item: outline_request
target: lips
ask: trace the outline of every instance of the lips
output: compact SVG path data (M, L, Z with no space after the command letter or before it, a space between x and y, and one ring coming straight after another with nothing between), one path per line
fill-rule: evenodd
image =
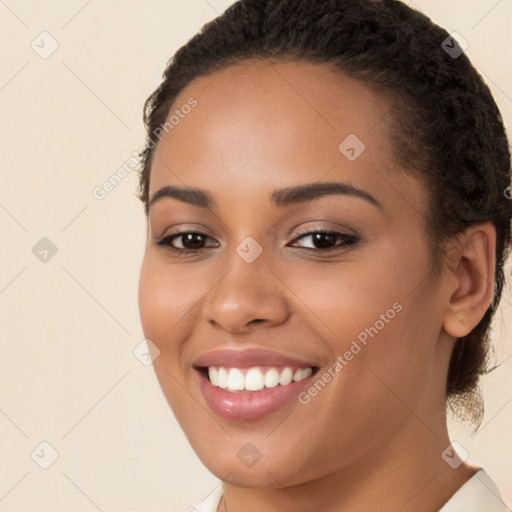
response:
M277 352L261 349L240 350L230 349L224 349L210 352L200 357L194 361L193 366L198 367L221 366L228 367L247 368L260 366L277 367L286 367L303 368L314 367L315 364L287 356Z
M294 399L310 382L311 377L319 368L312 363L272 351L260 349L242 350L227 349L214 351L201 356L195 360L193 366L198 371L200 378L200 388L207 403L213 412L224 418L233 420L244 421L256 420L280 409ZM261 372L270 378L265 379L265 386L262 385L261 376L259 385L249 387L247 379L244 387L244 377ZM229 375L228 379L218 378L219 372ZM281 376L289 376L280 379L271 378L276 373ZM234 386L232 377L236 377ZM210 379L208 375L216 377Z

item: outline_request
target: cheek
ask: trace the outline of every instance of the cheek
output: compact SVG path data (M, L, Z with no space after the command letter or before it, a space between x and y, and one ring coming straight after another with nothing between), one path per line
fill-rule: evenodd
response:
M187 321L187 316L183 314L184 301L188 299L180 292L181 288L176 281L176 272L170 272L148 255L144 257L140 274L138 295L140 319L145 338L150 340L160 351L159 355L153 362L153 367L165 395L168 400L179 391L176 380L168 379L169 375L181 375L179 368L180 360L179 356L182 344L179 340L186 339ZM169 402L173 409L173 404Z
M303 403L308 400L312 418L323 418L322 427L313 427L321 431L317 438L328 440L325 445L357 446L357 438L364 435L375 442L396 430L410 413L403 403L413 406L429 382L434 350L439 332L434 317L432 288L428 280L428 257L419 253L414 257L397 259L395 251L389 251L389 258L384 251L379 253L380 258L345 268L340 264L335 271L326 267L313 272L291 272L287 284L301 300L299 316L314 328L332 355L332 365L317 376L328 382L320 392L310 388L312 394L303 397ZM332 425L341 428L335 436L332 431ZM328 399L330 407L324 407Z
M190 398L183 390L184 385L182 372L179 367L180 361L180 352L190 329L189 323L193 320L193 315L186 315L194 301L182 292L183 287L179 277L180 273L171 269L151 254L145 253L140 272L138 294L139 310L141 322L145 338L150 340L160 349L160 354L153 362L153 367L163 392L174 413L178 414L180 410L187 410Z
M412 272L401 267L397 272L391 268L391 263L382 259L374 262L367 261L338 263L334 266L321 266L290 270L285 279L288 286L298 300L294 300L299 323L304 321L315 324L320 335L327 340L332 349L338 353L348 348L345 344L359 335L362 342L368 335L365 330L375 326L380 333L387 331L400 315L400 311L408 299L404 283L411 280L407 274Z
M437 305L435 291L429 276L431 268L428 250L419 239L412 245L396 240L376 250L365 252L365 258L331 266L310 267L309 271L290 272L285 281L296 296L300 297L299 316L315 325L317 333L334 357L343 355L353 369L351 373L367 382L376 380L368 372L368 368L375 368L375 373L393 382L403 380L404 372L413 380L415 375L421 379L421 372L425 371L425 359L431 356L435 348L442 319L442 312L436 309Z
M194 287L190 280L185 282L183 274L160 261L153 255L146 253L141 268L139 280L138 296L140 317L145 336L150 339L162 350L167 349L167 342L172 339L177 339L179 333L191 320L194 315L189 315L198 299L194 293Z
M165 325L169 326L167 319L171 312L167 310L167 305L170 290L166 286L164 274L160 274L159 278L158 266L145 254L142 265L139 278L138 299L140 317L145 337L149 339L158 345L160 338L160 334Z

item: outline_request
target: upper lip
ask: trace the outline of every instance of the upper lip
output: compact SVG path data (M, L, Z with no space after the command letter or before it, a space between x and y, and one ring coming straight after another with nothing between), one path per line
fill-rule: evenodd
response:
M228 367L247 368L261 366L286 367L303 368L314 367L315 365L309 363L277 352L264 349L221 349L212 351L200 356L194 361L193 366L198 367L206 367L211 366Z

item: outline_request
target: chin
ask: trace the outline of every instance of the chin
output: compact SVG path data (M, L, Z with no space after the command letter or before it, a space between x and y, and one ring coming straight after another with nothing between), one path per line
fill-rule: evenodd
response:
M270 457L262 453L260 459L251 460L247 454L251 453L252 448L225 450L219 449L218 453L205 446L203 450L195 450L196 454L207 469L219 479L235 486L245 488L264 488L271 489L299 485L316 477L311 472L311 467L307 468L297 463L296 458L285 453L274 454ZM230 446L236 446L232 439Z
M282 469L273 465L264 467L261 461L251 468L243 467L237 458L236 460L229 459L219 465L219 461L215 461L210 464L208 461L203 460L203 463L209 471L217 477L225 482L238 487L255 489L260 488L278 488L290 485L289 480L291 476Z

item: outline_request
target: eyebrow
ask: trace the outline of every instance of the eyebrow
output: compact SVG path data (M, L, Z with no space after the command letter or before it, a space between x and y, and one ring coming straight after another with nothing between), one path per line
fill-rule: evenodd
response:
M381 203L375 199L372 195L365 191L355 187L351 184L339 182L319 182L274 190L271 197L273 204L278 207L284 207L307 202L326 195L344 195L351 196L363 199L377 207L382 208ZM148 204L147 211L153 205L164 198L173 198L191 205L206 209L215 209L219 205L208 191L197 188L186 188L168 185L161 188L153 195Z

